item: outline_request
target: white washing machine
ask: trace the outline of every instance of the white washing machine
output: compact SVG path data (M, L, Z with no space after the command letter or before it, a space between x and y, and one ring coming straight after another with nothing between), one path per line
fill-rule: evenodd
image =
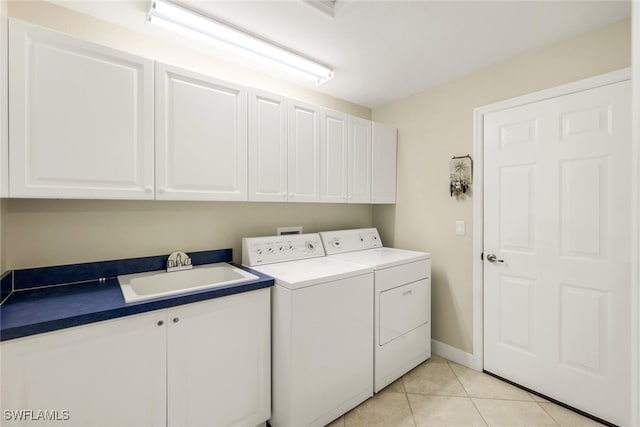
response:
M319 234L304 234L249 238L243 238L243 264L275 279L275 285L272 289L272 413L270 424L274 427L324 426L373 395L373 358L372 347L373 325L373 271L371 267L326 257Z
M429 253L410 251L384 247L376 228L362 229L333 231L320 233L327 256L331 259L348 261L372 267L374 272L374 389L376 393L431 356L431 258Z

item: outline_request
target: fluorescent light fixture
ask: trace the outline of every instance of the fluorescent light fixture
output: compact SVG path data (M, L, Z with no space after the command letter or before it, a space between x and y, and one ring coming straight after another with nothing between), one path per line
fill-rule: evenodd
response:
M210 18L165 0L153 0L148 15L148 21L157 25L197 39L276 68L311 80L319 84L323 83L333 77L333 70L326 66L318 63L252 35Z

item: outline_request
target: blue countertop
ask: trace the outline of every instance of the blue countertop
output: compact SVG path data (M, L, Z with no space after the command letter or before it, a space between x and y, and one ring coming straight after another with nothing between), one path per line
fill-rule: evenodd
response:
M226 296L273 286L273 279L254 270L235 265L259 277L259 279L212 289L206 289L132 303L125 303L117 278L20 290L14 290L0 307L0 341L4 341L120 317Z

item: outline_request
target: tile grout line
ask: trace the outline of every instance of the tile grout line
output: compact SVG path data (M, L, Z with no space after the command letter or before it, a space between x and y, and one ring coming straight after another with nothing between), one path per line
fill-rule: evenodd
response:
M472 404L478 413L485 424L485 425L489 427L489 423L485 418L480 410L477 405L473 398L469 398Z
M404 384L404 375L400 377L400 380L405 398L409 406L410 411L412 416L413 423L415 427L418 427L418 423L417 423L411 402L408 397L408 392L407 394L406 388Z
M550 413L540 404L541 402L536 401L535 403L542 409L544 413L546 413L559 427L563 427L562 426L558 420Z
M455 371L451 366L449 361L447 359L447 363L446 361L448 367L453 374L456 379L461 386L465 393L467 398L471 398L466 388L458 376Z
M447 364L449 368L454 374L457 380L461 385L463 389L467 395L467 397L487 427L489 427L489 423L488 422L485 418L473 399L469 394L463 383L460 380L457 374L453 368L451 366L449 361L447 359Z

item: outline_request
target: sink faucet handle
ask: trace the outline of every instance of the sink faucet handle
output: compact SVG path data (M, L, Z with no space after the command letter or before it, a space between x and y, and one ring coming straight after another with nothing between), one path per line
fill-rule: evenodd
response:
M192 268L192 264L191 259L185 252L179 251L175 251L170 254L167 260L166 267L167 271L173 271Z

